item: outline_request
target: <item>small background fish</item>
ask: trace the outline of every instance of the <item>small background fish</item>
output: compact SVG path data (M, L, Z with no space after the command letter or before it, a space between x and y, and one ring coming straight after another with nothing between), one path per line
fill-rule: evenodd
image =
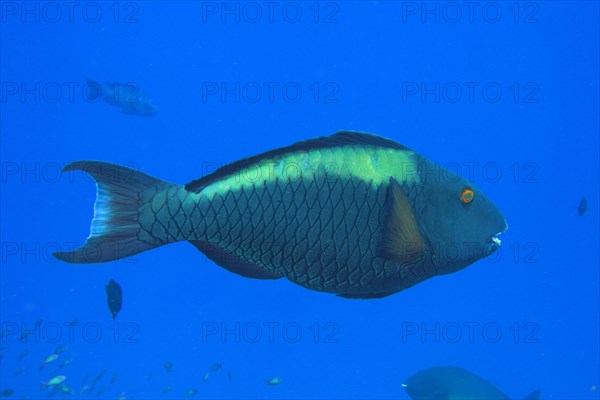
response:
M87 79L88 89L88 96L90 101L94 101L99 97L103 99L108 104L119 107L123 113L132 115L147 116L153 116L157 114L158 110L151 99L144 94L139 88L137 84L133 82L120 83L118 82L100 83L91 79Z
M114 280L111 278L105 288L107 298L107 302L112 315L114 320L122 308L122 290L120 285Z
M588 208L588 203L586 197L582 197L578 206L578 215L580 216L584 215Z

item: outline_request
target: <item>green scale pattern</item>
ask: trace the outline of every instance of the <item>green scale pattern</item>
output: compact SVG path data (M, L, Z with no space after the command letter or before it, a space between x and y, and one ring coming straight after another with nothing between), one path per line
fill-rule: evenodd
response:
M203 195L189 192L179 185L173 185L164 190L150 189L142 197L151 197L150 201L141 201L140 215L141 229L139 237L149 243L160 244L184 240L197 240L210 242L246 261L265 268L298 284L316 290L339 293L384 292L401 288L407 270L415 271L414 265L405 265L382 258L376 254L381 242L382 229L386 216L387 185L375 186L356 178L348 179L315 176L312 180L302 179L294 181L277 179L217 194L211 199ZM416 204L417 191L414 184L410 187L403 186L411 204Z

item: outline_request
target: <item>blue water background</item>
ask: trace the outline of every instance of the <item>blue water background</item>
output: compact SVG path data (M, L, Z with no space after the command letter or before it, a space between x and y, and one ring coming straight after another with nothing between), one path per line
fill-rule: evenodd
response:
M101 398L183 398L187 389L198 388L194 398L407 399L402 380L422 369L437 365L459 365L491 381L513 399L540 388L544 399L598 399L599 373L599 95L599 8L597 2L480 3L469 22L468 8L459 4L462 15L458 20L446 3L423 3L441 16L409 12L421 2L281 2L270 21L267 7L258 3L263 16L255 23L253 12L221 15L221 7L243 8L245 3L149 2L98 2L102 17L82 16L83 2L70 22L64 4L61 18L16 14L3 1L1 32L1 144L2 148L0 308L3 331L0 390L14 388L13 398L47 398L39 383L62 373L74 393L57 398L96 398L99 387L106 386ZM55 261L49 253L86 240L93 211L95 185L84 174L57 175L57 167L74 160L102 160L125 164L170 182L185 183L211 172L215 166L311 137L330 134L343 128L370 132L396 140L435 161L467 175L474 164L472 179L504 213L509 224L499 258L481 261L457 273L434 278L385 299L353 301L301 288L286 280L260 281L239 277L213 264L188 243L176 243L108 264L76 265ZM102 101L88 102L82 93L86 80L132 82L154 100L160 112L152 118L125 114ZM114 322L107 307L104 286L111 277L124 287L124 307ZM40 362L63 343L69 348L40 372ZM77 393L105 368L108 372L91 393ZM209 94L214 87L234 88L238 82L241 94ZM576 210L582 195L588 199L589 211L580 217ZM303 90L300 98L281 92L284 86ZM19 341L23 329L33 329L39 319L41 328ZM433 89L440 84L439 99L419 88ZM275 376L281 378L279 386L264 383ZM71 332L66 324L76 318L79 323ZM34 10L47 4L30 2L25 4ZM214 362L223 364L221 371L209 371ZM58 364L71 357L73 363L61 369ZM73 98L68 97L68 85L76 85ZM168 361L174 365L169 374L162 365ZM270 339L267 324L274 324L274 336ZM52 89L63 88L55 102ZM292 22L298 9L303 12L298 22ZM263 89L255 102L255 85ZM275 86L273 99L267 85ZM258 325L262 335L254 340Z

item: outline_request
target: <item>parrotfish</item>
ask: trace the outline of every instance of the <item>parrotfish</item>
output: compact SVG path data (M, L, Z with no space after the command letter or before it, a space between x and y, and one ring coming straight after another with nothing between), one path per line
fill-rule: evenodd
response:
M126 83L110 82L103 84L87 78L87 83L89 87L88 94L88 99L94 102L97 98L101 98L109 104L120 107L122 112L126 114L145 116L154 116L158 111L152 100L140 91L137 85L131 82Z
M497 236L508 228L505 219L495 205L471 182L392 140L370 134L352 131L341 131L330 136L311 139L244 159L222 167L211 174L183 185L166 182L126 167L100 161L79 161L68 164L63 171L82 170L91 175L98 186L90 234L84 246L73 251L53 253L58 259L74 263L106 262L126 257L173 242L188 241L218 265L241 276L260 279L285 278L303 287L348 298L380 298L398 292L434 276L455 272L496 251L501 244Z
M443 366L430 368L421 371L412 376L402 385L412 400L511 400L489 382L470 372L464 369L456 367ZM540 391L535 391L524 398L524 400L538 400L540 395Z

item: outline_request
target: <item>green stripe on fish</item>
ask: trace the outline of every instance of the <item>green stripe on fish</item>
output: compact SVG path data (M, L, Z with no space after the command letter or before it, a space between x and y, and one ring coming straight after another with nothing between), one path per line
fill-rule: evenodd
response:
M189 241L216 263L239 275L260 279L284 278L310 289L333 293L350 298L374 298L387 296L434 276L458 270L495 251L500 244L496 236L507 228L504 217L490 201L471 183L396 142L366 133L343 131L330 136L308 140L241 160L223 167L209 175L185 185L171 184L121 166L103 162L81 161L70 164L64 169L86 171L97 181L98 191L90 236L83 247L71 252L55 253L56 257L67 262L86 263L111 261L176 241Z

